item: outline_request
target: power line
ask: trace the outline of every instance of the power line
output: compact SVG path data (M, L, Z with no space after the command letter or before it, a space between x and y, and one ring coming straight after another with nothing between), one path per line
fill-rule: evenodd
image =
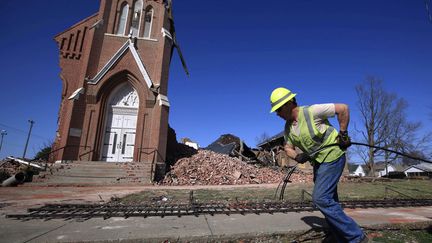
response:
M11 127L11 126L0 123L0 126L3 126L9 129L11 129L19 132L26 133L25 131L17 128Z
M22 129L17 128L1 123L0 122L0 126L2 126L15 131L18 132L25 134L29 133L27 132L29 131L20 130ZM37 138L46 140L50 140L53 138L49 138L36 134L32 133L33 138L34 137L38 137Z

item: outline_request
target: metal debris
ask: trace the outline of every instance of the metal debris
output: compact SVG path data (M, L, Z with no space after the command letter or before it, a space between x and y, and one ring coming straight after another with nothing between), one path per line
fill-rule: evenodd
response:
M193 202L180 204L164 203L132 204L131 205L123 204L52 204L37 208L28 209L28 213L24 214L12 214L6 215L7 218L22 219L80 219L122 217L128 218L130 217L173 216L179 217L189 215L200 216L198 215L235 214L248 214L279 213L309 211L317 210L311 201L299 202L278 201L256 202L222 202L200 203ZM372 208L407 207L432 206L432 199L394 199L392 200L362 200L344 201L340 202L343 208Z

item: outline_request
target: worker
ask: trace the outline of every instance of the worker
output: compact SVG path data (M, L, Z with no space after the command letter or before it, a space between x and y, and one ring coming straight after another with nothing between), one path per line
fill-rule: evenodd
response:
M299 163L304 163L308 161L313 165L313 175L314 187L312 196L313 202L325 217L327 223L334 238L333 242L368 242L368 239L357 223L351 218L345 214L338 201L337 185L345 166L346 160L345 151L352 144L348 135L349 111L347 104L322 104L307 106L298 106L295 98L296 94L285 88L275 88L270 96L271 106L271 112L276 112L277 115L286 121L284 132L285 143L284 148L287 155ZM339 132L329 123L328 118L336 116L339 123ZM337 143L337 146L330 146L315 154L311 153L324 146ZM303 152L296 153L295 146Z

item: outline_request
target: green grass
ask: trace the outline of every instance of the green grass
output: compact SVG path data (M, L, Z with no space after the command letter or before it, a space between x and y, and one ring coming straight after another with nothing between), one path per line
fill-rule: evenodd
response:
M194 200L199 202L220 201L232 201L237 200L242 201L246 200L255 201L274 200L276 188L243 187L216 189L199 189L195 190L185 189L161 189L157 187L138 193L129 195L120 199L121 202L128 203L150 202L159 201L165 197L168 202L188 202L192 191ZM340 200L380 199L389 198L432 198L432 181L428 180L394 180L387 182L351 182L339 183L338 190ZM309 184L288 184L284 194L284 200L293 201L299 201L303 190L312 193L313 185ZM310 196L305 194L305 199L310 199ZM386 187L388 188L386 194Z
M358 199L383 199L384 197L389 198L432 198L432 182L429 180L393 180L389 182L346 183L340 183L338 189L339 195L341 200ZM387 194L386 191L386 186L387 188Z
M374 242L397 243L413 242L420 243L428 243L432 242L432 234L426 230L415 230L401 229L403 230L395 231L380 231L374 232L375 237L373 239Z
M432 235L429 229L424 229L412 230L408 229L388 230L384 229L382 230L375 230L371 232L367 232L370 240L374 242L385 243L428 243L432 242ZM258 236L228 239L211 241L206 242L241 243L246 243L244 242L252 243L271 242L288 243L292 243L294 239L297 242L321 243L325 237L325 234L322 232L315 233L313 232L309 234L292 235L292 234L283 235L285 234L278 234L262 236Z

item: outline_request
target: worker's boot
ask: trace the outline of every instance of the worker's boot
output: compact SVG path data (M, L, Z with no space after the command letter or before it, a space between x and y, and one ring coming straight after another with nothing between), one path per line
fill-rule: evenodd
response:
M370 240L367 236L368 235L364 235L363 239L359 242L362 243L369 243L374 242Z

